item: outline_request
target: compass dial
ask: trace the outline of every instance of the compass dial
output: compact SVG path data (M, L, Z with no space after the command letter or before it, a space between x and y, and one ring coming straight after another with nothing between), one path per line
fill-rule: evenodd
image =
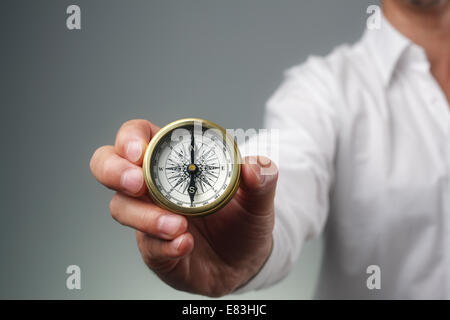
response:
M239 183L240 165L240 157L236 144L232 138L228 136L222 128L208 121L199 119L183 119L174 122L163 128L154 136L147 149L143 164L146 183L150 194L158 204L174 212L187 215L202 215L215 212L229 201L237 189Z

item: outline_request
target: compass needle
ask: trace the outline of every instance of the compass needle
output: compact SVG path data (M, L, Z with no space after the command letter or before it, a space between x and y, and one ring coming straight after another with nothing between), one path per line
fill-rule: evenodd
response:
M213 213L225 205L233 196L239 186L240 170L240 155L235 141L227 135L224 129L206 120L190 118L178 120L160 129L151 140L147 148L143 162L144 176L150 195L158 205L173 212L185 215L203 215ZM178 129L183 130L176 133L181 139L172 139L172 134ZM199 123L202 130L197 130Z

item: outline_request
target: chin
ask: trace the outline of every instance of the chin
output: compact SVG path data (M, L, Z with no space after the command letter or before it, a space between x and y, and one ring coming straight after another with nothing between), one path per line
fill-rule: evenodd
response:
M407 3L413 6L421 8L430 8L439 7L448 3L450 1L446 0L406 0Z

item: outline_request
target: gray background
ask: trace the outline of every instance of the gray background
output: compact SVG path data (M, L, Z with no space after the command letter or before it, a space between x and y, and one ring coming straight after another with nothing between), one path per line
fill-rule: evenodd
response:
M102 187L91 177L88 164L91 155L98 146L113 143L115 132L123 121L134 118L146 118L160 125L182 117L196 116L212 120L227 128L261 128L264 104L282 80L282 71L303 61L311 54L325 55L337 44L358 40L365 26L366 7L378 1L346 0L204 0L112 1L4 1L1 6L0 81L1 128L2 150L1 155L0 298L129 299L204 298L177 291L165 285L145 267L139 256L133 231L119 225L109 216L108 205L112 192ZM321 242L316 240L307 245L292 273L281 283L267 290L235 296L229 298L252 298L292 299L312 297L319 267ZM82 272L82 290L68 291L65 286L66 267L71 264L80 265ZM78 4L82 11L82 31L66 30L66 9L69 4Z

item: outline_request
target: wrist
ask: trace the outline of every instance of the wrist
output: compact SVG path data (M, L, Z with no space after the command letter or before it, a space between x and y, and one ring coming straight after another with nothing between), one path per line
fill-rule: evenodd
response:
M252 270L233 291L234 292L235 292L242 289L256 277L264 267L269 259L272 253L274 245L273 235L270 236L270 237L268 249L264 259L262 259L262 263L260 263L258 267Z

